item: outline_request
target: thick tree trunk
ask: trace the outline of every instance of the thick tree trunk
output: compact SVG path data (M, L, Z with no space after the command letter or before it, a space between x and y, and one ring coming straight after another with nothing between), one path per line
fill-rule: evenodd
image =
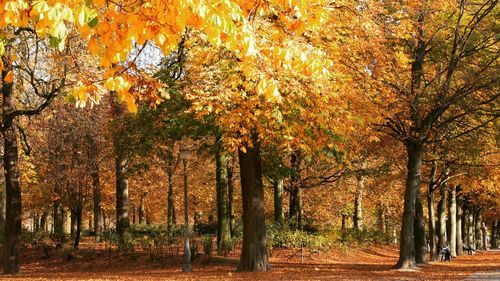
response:
M255 136L253 139L253 147L247 146L245 152L240 149L238 152L240 165L240 174L242 190L243 212L243 238L241 256L238 270L254 272L257 271L266 271L271 268L268 259L265 232L264 190L262 180L260 146Z
M353 220L354 228L359 230L362 229L363 223L363 210L362 205L363 195L365 187L365 177L364 175L360 175L356 177L357 181L357 185L354 203L354 213Z
M435 203L435 199L434 192L436 184L436 178L437 162L433 160L430 178L427 191L428 215L429 240L430 256L430 260L437 260L436 249L436 237L435 211L434 207Z
M126 241L125 240L130 226L129 213L129 198L127 172L127 162L125 158L119 151L116 155L116 228L120 243L120 247L124 245Z
M172 236L172 231L174 223L174 210L173 189L173 172L171 168L167 173L168 181L167 203L167 232L169 236Z
M462 228L463 220L462 222L463 214L463 196L461 193L460 185L457 187L457 191L456 218L456 252L457 256L459 256L463 255L463 232L462 234L463 226Z
M216 172L216 186L217 208L217 248L220 254L224 255L231 249L231 233L228 206L227 173L227 159L223 147L221 136L217 136L215 144Z
M491 249L498 249L498 222L497 220L493 220L492 222L491 231Z
M279 223L279 224L283 223L284 219L283 204L283 179L278 179L273 182L274 198L274 219L275 223Z
M228 203L229 219L230 223L231 237L235 237L235 223L234 202L234 191L233 170L233 165L232 161L233 157L231 156L232 157L228 157L227 167L228 199Z
M450 230L448 238L449 239L451 256L456 258L457 254L457 250L456 252L457 244L457 227L456 216L457 212L456 195L456 188L457 187L453 186L450 191L449 194L449 214Z
M12 124L8 124L4 123L4 131L2 132L4 145L3 155L5 176L6 206L5 233L3 251L3 259L4 257L3 270L3 274L15 274L19 273L20 267L19 253L21 245L20 241L22 222L22 205L20 183L20 175L18 165L18 148L16 132ZM1 57L4 67L1 72L2 84L2 92L3 102L2 111L3 117L15 110L15 102L13 96L13 83L6 83L5 78L10 71L13 71L12 66L12 62L8 50L5 50L6 55Z
M417 193L415 208L416 206L415 215L414 227L415 249L415 260L417 264L424 264L428 262L427 257L427 245L425 237L425 221L424 216L423 205L421 199L420 191L418 188Z
M291 163L292 171L290 179L290 193L289 216L293 227L300 229L302 228L302 202L300 184L300 173L301 159L301 155L300 151L296 151L291 154Z
M406 147L408 156L407 169L407 176L405 193L404 198L404 206L401 231L400 236L400 248L399 259L395 267L398 268L412 268L416 266L415 255L414 227L416 200L421 179L421 172L422 152L423 148L422 144L408 141Z
M438 245L436 249L439 254L440 250L446 246L446 235L447 237L446 228L446 213L447 207L446 209L447 201L447 189L445 184L442 184L440 188L440 200L438 204L438 227L439 225L438 232Z

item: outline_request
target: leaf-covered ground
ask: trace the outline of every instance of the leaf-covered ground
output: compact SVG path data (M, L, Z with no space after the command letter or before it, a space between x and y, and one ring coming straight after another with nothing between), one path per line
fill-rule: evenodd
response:
M499 276L500 268L500 251L483 251L471 256L464 256L454 259L450 262L433 262L419 269L403 271L391 269L397 259L398 248L394 246L372 246L363 249L333 250L327 253L310 253L305 250L303 258L300 251L287 249L273 249L270 260L273 267L273 271L262 273L235 273L239 253L232 253L226 258L200 256L193 264L194 272L187 274L181 273L182 256L167 254L168 249L161 260L150 261L149 253L139 253L119 254L113 251L104 250L103 245L83 244L84 249L74 252L51 250L51 259L44 259L42 249L25 249L21 275L10 278L2 278L6 280L257 280L261 281L270 280L458 280L478 277L485 276Z

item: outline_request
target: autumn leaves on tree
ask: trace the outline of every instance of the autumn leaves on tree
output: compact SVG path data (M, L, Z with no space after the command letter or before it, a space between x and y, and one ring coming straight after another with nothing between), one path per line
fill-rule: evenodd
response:
M387 235L389 214L401 220L399 268L411 268L428 260L426 246L428 236L432 260L449 239L452 255L458 255L471 233L469 215L497 222L499 204L494 182L498 177L498 75L498 1L420 1L404 3L397 1L238 1L50 1L0 0L0 47L2 79L2 126L6 213L4 223L3 270L6 275L19 273L22 224L26 213L40 214L46 220L50 215L58 247L64 243L65 210L70 210L73 247L79 247L83 218L88 211L97 243L101 241L104 230L115 224L121 250L128 247L136 212L140 223L153 221L160 211L145 208L155 190L153 176L167 177L164 214L169 238L175 230L177 154L181 145L189 145L213 165L218 254L229 253L236 238L235 213L241 213L242 243L239 271L269 271L266 219L302 232L310 216L326 217L316 199L314 215L307 205L326 188L335 186L338 197L328 195L342 214L342 225L347 227L347 215L352 209L354 230L361 232L372 224ZM23 207L23 196L36 194L23 188L25 174L39 190L50 190L51 195L37 196L37 203ZM376 224L365 218L367 204L377 210ZM267 186L272 186L273 209L267 206ZM235 195L235 178L241 186L241 194ZM353 192L338 187L355 183ZM404 191L395 187L381 190L380 185L404 187ZM336 202L340 198L350 198L349 204ZM193 194L195 201L206 195Z

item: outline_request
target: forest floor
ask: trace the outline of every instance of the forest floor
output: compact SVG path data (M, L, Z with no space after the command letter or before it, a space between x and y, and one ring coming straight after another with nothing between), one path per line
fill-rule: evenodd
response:
M300 250L282 249L274 249L270 257L272 271L261 273L240 273L235 271L238 261L238 252L233 252L226 258L201 256L193 262L193 273L181 273L182 257L177 254L165 254L161 260L151 261L149 253L137 251L125 254L105 249L105 244L83 243L81 249L75 252L64 250L51 250L49 258L44 258L43 250L38 248L28 248L24 250L22 267L20 275L8 278L3 277L2 280L168 280L257 280L261 281L272 280L498 280L500 269L500 251L480 251L476 254L458 257L449 262L433 262L414 270L393 270L392 266L396 263L398 255L398 247L393 245L375 245L357 248L331 250L327 253L310 253L305 251L302 258Z

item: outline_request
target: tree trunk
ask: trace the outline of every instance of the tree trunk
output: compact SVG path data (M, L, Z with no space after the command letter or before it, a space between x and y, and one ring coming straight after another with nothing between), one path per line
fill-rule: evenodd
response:
M47 229L47 221L48 213L45 209L42 213L40 220L40 227L42 231L46 231Z
M468 218L467 222L468 228L468 240L467 238L468 247L474 247L475 249L474 236L474 214L472 209L468 209Z
M174 221L174 210L173 189L173 174L171 170L171 169L167 172L168 182L167 203L167 232L169 236L172 236L172 232Z
M96 242L101 242L102 238L103 227L102 206L101 191L99 175L99 168L97 168L92 174L93 199L93 211L94 215L93 217L94 223L93 228L94 226L95 238Z
M126 236L130 226L128 211L129 207L128 205L129 201L128 194L128 181L126 173L126 168L127 162L121 154L122 153L118 153L116 159L116 227L118 236L120 241L120 245L124 245Z
M491 231L491 249L497 249L498 247L498 222L497 220L493 220L492 222Z
M0 174L0 238L2 242L3 240L5 227L6 207L6 193L5 180L3 172L3 169L1 169Z
M142 192L144 193L141 193L140 201L139 212L139 224L143 225L144 224L146 223L145 206L145 199L146 193Z
M365 186L365 177L364 175L360 175L356 177L357 181L357 185L354 204L354 214L353 218L354 228L359 230L362 229L363 221L363 217L362 212L363 214L362 204L363 194Z
M242 191L243 211L243 238L240 262L238 268L239 271L247 271L252 272L269 270L271 267L268 260L265 231L264 189L262 179L260 147L256 137L253 137L253 147L245 146L246 152L239 150L238 153L240 165L240 174Z
M291 163L292 171L290 179L291 179L290 192L289 216L292 223L292 227L297 227L295 228L302 229L302 202L300 184L300 174L301 158L300 151L295 151L291 156Z
M446 246L446 216L447 194L447 189L445 184L440 185L440 200L438 204L438 227L439 225L438 232L438 245L436 249L436 250L438 254L440 250Z
M75 241L76 234L77 228L77 212L72 209L71 208L70 217L71 224L70 230L70 234L71 240Z
M3 274L15 274L19 273L20 267L19 253L21 245L20 239L22 223L22 205L20 183L20 175L18 165L18 148L16 132L12 124L8 124L4 123L4 131L2 132L4 145L3 154L5 178L6 204L5 235L4 239L3 254L4 261L3 270ZM8 47L6 47L5 54L2 58L4 67L1 72L2 82L2 93L3 101L2 111L3 117L15 110L15 102L13 96L13 83L6 83L5 78L10 71L13 71L12 66L12 61L10 57Z
M217 136L215 144L216 172L216 186L217 208L217 248L220 254L224 255L231 249L231 233L228 208L227 163L227 159L224 150L221 136Z
M482 250L487 250L487 228L484 222L483 222L481 227L481 231L482 235L481 234L482 240Z
M377 223L378 227L378 231L383 234L386 234L387 230L386 219L386 214L385 207L381 204L379 204L378 209L378 221Z
M415 260L417 264L423 264L427 263L427 248L425 236L425 223L423 207L420 193L420 189L418 189L417 194L415 208L416 206L415 215L414 228L415 250Z
M422 152L423 148L422 144L408 141L406 146L408 157L406 186L404 198L404 206L401 231L400 236L400 248L399 259L395 267L398 268L414 268L416 264L415 257L414 225L416 200L421 179L421 172Z
M227 169L228 199L228 205L229 217L230 223L231 237L235 237L235 224L234 203L234 191L233 170L233 165L232 161L233 157L231 155L229 158L228 156Z
M463 227L462 228L463 220L462 222L463 214L463 196L461 193L461 189L459 185L457 188L457 197L456 202L457 200L456 209L456 252L457 256L459 256L463 255L463 235L462 231Z
M457 254L457 250L456 252L457 246L457 214L456 193L456 188L454 185L449 192L449 212L450 230L448 240L449 238L451 256L456 258Z
M274 196L274 219L275 223L279 223L279 224L283 223L284 219L283 204L283 179L278 179L273 182Z
M75 226L74 233L74 242L73 247L76 249L78 249L80 240L81 238L82 218L82 209L80 208L78 208L74 213ZM73 219L73 214L72 217Z
M437 162L432 160L432 166L429 184L428 185L427 195L428 211L428 217L429 237L430 259L435 260L437 259L436 250L436 238L435 209L434 210L435 200L434 191L436 187L436 178Z
M476 211L474 215L475 234L475 246L476 250L482 249L482 242L481 221L482 221L480 212L478 211Z

